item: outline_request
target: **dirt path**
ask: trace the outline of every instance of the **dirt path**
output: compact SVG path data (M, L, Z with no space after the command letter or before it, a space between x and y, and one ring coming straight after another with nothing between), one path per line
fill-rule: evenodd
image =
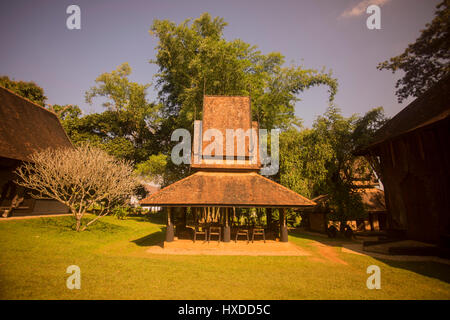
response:
M234 241L227 243L212 241L209 243L201 241L194 243L190 240L178 240L168 243L166 242L162 245L152 246L145 252L158 254L193 255L235 255L258 256L309 256L311 253L296 245L290 242L284 243L273 241L266 241L266 243L259 241L251 242L247 244L246 241L238 241L236 244Z
M318 249L318 253L319 257L315 257L311 258L316 261L325 262L329 261L345 265L349 265L346 262L338 257L338 253L334 247L329 245L324 244L319 242L314 242L310 244L312 245L312 246Z

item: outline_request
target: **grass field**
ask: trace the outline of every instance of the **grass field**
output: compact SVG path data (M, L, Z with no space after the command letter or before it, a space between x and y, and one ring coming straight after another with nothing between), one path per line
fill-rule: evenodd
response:
M71 217L54 217L0 222L0 299L450 299L450 266L434 262L396 262L341 252L338 242L328 247L326 256L318 244L319 238L290 234L290 240L312 254L304 257L198 256L147 254L146 249L164 238L162 225L150 222L143 218L130 218L123 220L107 217L93 224L91 229L80 233L73 232ZM381 290L369 290L366 286L366 268L373 263L381 268ZM66 268L70 265L78 265L81 269L81 290L69 290L66 286Z

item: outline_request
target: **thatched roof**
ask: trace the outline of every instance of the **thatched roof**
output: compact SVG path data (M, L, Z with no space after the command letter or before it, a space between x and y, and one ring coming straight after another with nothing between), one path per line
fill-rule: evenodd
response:
M416 99L396 115L381 128L376 132L372 143L363 149L366 150L385 141L434 123L449 117L450 115L450 74L440 81L422 95Z
M0 157L27 161L32 153L49 148L72 147L70 140L62 127L56 115L52 112L26 99L21 97L7 89L0 87L0 117L1 121L0 130Z
M151 195L140 202L144 205L161 206L210 206L263 207L306 207L315 205L314 202L281 185L254 172L210 172L200 171L172 184Z

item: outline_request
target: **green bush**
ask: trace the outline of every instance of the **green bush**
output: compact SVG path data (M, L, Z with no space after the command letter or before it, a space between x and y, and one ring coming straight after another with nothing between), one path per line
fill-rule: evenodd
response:
M130 209L129 207L121 206L117 206L113 208L112 212L114 216L118 219L122 220L126 218L130 213Z

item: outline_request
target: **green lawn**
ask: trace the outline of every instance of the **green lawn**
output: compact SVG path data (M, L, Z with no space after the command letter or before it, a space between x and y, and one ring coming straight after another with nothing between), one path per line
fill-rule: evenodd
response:
M347 264L341 263L328 259L321 254L315 243L327 239L290 235L290 240L313 254L307 257L196 256L161 255L145 253L147 247L163 239L162 225L150 222L142 218L130 218L123 220L107 217L92 225L92 229L79 233L71 231L72 217L55 217L0 222L0 299L450 299L450 266L432 262L395 262L341 252L338 241L332 248L333 255ZM81 290L70 290L66 288L66 268L73 263L81 268ZM381 268L381 290L369 290L366 286L366 267L373 264Z

